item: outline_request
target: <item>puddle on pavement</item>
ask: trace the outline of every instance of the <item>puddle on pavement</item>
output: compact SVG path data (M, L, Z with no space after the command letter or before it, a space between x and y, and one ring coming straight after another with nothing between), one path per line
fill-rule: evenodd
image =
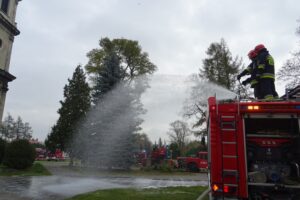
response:
M185 180L171 180L165 180L141 178L131 178L127 177L123 178L114 177L106 178L90 178L54 176L46 177L0 177L0 192L12 193L17 195L21 197L28 197L31 199L37 200L41 199L46 200L57 200L83 193L94 191L99 189L122 188L134 187L135 188L154 188L158 187L179 186L186 186L207 185L207 181L197 181L193 180L189 181Z

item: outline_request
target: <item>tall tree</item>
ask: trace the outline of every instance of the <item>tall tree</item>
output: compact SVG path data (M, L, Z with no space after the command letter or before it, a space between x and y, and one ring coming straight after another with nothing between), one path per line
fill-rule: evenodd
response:
M207 56L203 61L203 65L200 69L199 76L211 82L215 83L228 89L234 91L236 87L236 76L242 63L240 58L238 57L233 58L231 53L224 39L221 39L220 43L215 42L210 45L206 52Z
M86 134L79 134L74 148L79 150L83 153L80 157L84 162L90 166L95 167L114 168L112 167L125 168L129 168L133 162L134 140L134 135L140 131L142 121L139 116L144 112L140 103L136 100L135 93L132 88L125 84L120 84L111 91L106 94L93 108L90 112L84 124L78 131L80 133L84 132ZM81 135L86 135L86 137L81 137Z
M159 136L158 145L158 147L162 147L163 145L162 140Z
M58 111L59 117L56 123L53 127L45 142L48 148L50 148L53 150L54 147L59 148L70 153L72 157L72 153L68 147L72 140L76 127L80 121L86 114L89 109L91 104L90 89L89 85L86 81L86 77L84 71L80 65L76 67L76 68L71 79L68 79L68 84L64 88L64 100L60 101L61 107Z
M175 122L170 123L170 129L168 133L168 134L172 144L173 143L177 144L178 147L180 152L180 155L183 155L185 150L185 146L187 143L188 137L190 136L191 132L192 131L188 128L188 124L185 122L179 120L173 121Z
M23 133L24 137L24 139L30 139L32 136L33 131L32 128L28 122L25 122L24 125Z
M90 51L87 55L89 59L88 64L85 66L88 73L92 75L97 74L101 71L101 68L105 68L105 59L110 56L114 52L118 57L120 62L121 80L131 80L136 77L140 75L151 74L155 71L157 67L150 61L146 52L142 52L141 46L138 43L138 41L136 41L125 39L115 39L111 40L108 38L102 38L99 43L100 47L99 49L94 49Z
M221 92L226 92L225 89L232 91L237 91L236 77L242 65L242 61L237 55L234 59L224 39L219 42L212 43L209 47L206 52L207 56L203 61L202 67L200 69L199 77L194 76L191 78L196 84L193 86L191 94L184 108L184 115L189 118L196 118L196 122L194 123L194 127L198 127L200 131L193 132L197 135L202 136L202 141L206 134L206 129L204 125L206 121L206 115L207 93L209 93L213 90Z
M14 124L15 129L14 127L14 129L16 136L17 139L21 139L22 135L22 133L23 133L25 129L24 124L21 118L22 117L18 117Z
M110 54L103 58L103 64L101 68L96 68L97 72L94 76L94 86L92 89L92 95L94 103L95 104L102 98L103 98L105 94L113 89L116 85L116 84L120 82L122 78L121 71L120 63L120 59L116 54L115 52L111 52Z
M59 149L62 149L60 140L59 139L59 134L57 132L57 125L53 125L51 129L50 134L48 134L45 140L45 145L48 150L52 152L56 152L55 151L57 148Z
M300 85L300 49L297 50L297 51L292 54L292 58L288 59L284 64L277 74L278 78L278 80L284 81L287 83L287 87L292 88L296 87L296 86ZM300 24L296 32L297 35L300 36ZM300 20L297 21L300 22Z
M6 117L1 125L0 130L1 138L11 141L11 140L20 139L25 139L29 140L32 136L32 129L27 121L25 124L20 116L18 116L17 120L14 120L14 119L9 113L7 117Z
M88 137L84 138L79 137L75 143L79 144L79 141L84 141L85 145L81 145L82 151L85 155L80 156L87 164L96 166L109 167L116 167L129 168L133 161L132 156L134 148L134 134L141 130L140 126L142 121L139 115L145 112L140 101L141 94L145 91L147 84L145 77L139 78L143 75L151 74L156 70L156 66L150 62L147 53L143 52L137 41L122 39L112 39L104 38L100 40L100 48L92 50L88 54L89 62L85 67L91 78L93 85L92 95L94 104L90 113L79 132L85 131Z
M8 113L8 114L5 118L1 125L1 132L2 138L6 140L13 139L15 137L14 128L14 120L12 116Z

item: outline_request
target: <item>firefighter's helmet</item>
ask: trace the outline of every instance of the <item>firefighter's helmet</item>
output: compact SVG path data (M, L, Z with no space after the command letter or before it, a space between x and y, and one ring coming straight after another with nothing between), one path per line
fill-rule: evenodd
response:
M248 54L249 59L253 60L251 59L253 59L257 56L257 52L253 49L254 50L250 50Z
M256 49L254 49L256 53L258 53L262 50L267 48L262 44L259 44L254 48Z

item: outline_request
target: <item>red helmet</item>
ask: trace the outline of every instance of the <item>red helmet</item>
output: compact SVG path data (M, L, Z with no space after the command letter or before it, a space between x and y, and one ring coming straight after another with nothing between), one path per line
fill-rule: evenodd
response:
M256 53L258 53L263 49L265 49L265 46L263 44L259 44L255 47L254 51L255 49Z
M257 56L257 52L254 50L250 50L248 54L249 59L252 59L256 57Z

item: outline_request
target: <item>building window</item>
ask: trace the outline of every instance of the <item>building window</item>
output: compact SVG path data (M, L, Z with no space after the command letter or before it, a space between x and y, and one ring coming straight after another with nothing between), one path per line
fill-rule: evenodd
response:
M8 12L9 0L0 0L1 4L1 10L6 13Z

